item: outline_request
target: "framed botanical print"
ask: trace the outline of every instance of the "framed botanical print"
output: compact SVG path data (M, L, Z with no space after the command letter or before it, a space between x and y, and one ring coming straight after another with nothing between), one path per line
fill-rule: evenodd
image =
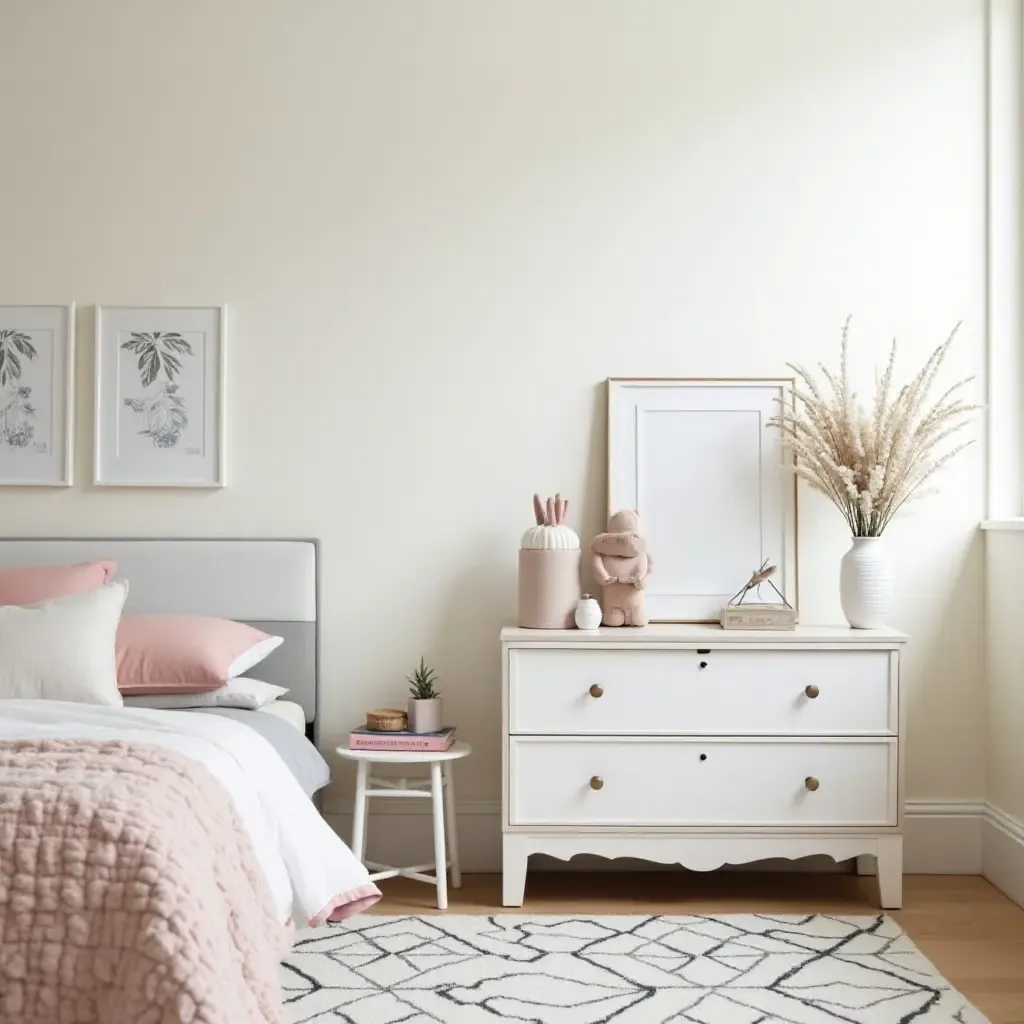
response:
M74 364L74 333L75 309L73 305L16 306L0 305L0 486L71 486L73 470Z
M655 568L645 595L651 622L718 622L723 606L766 560L778 567L773 581L793 607L798 608L796 481L779 431L766 426L792 396L791 379L609 379L608 384L608 510L636 509L645 523Z
M94 480L97 485L145 487L221 487L225 485L225 373L226 319L224 307L97 307L95 328L96 362L95 399Z

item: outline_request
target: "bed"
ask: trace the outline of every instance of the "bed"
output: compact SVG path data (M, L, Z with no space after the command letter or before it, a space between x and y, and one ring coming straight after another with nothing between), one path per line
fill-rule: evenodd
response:
M118 561L117 576L130 582L124 612L199 615L241 621L285 639L251 674L288 690L284 698L256 711L215 708L170 711L46 700L0 700L0 1021L122 1024L201 1020L210 1024L269 1024L279 1019L278 965L293 928L341 919L370 905L381 896L363 867L319 815L310 797L329 779L328 767L314 746L319 708L317 550L315 542L287 540L0 540L0 566L63 565L106 558Z

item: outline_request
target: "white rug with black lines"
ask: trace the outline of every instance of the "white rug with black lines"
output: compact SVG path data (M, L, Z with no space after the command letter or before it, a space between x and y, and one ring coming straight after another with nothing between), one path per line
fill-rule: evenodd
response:
M493 1024L504 1021L533 1024L686 1024L987 1024L986 1019L952 988L889 917L735 915L671 917L633 916L563 917L530 915L463 916L445 914L420 917L361 916L336 926L299 932L282 969L285 1024L428 1024Z

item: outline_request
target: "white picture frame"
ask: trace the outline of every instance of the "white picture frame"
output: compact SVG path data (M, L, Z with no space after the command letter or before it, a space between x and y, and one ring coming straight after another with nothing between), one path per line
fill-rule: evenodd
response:
M94 482L95 486L136 487L218 488L226 486L226 380L227 315L225 307L175 307L97 306L95 312Z
M75 305L0 305L0 486L37 487L70 487L73 481L73 443L75 352Z
M787 456L779 431L767 429L767 420L792 400L793 379L608 379L608 512L636 508L647 530L652 562L652 578L645 592L647 614L652 622L718 622L723 608L766 559L778 567L773 582L798 611L797 499L796 476L785 463Z

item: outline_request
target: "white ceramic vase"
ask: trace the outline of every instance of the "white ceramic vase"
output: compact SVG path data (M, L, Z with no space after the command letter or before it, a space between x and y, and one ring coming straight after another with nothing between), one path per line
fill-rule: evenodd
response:
M853 537L851 547L842 558L840 576L840 592L842 609L850 626L854 628L879 628L885 626L892 607L893 599L892 564L880 537Z
M578 629L591 631L600 628L602 617L602 611L598 601L588 594L584 594L578 604L574 616L575 623Z
M443 720L443 698L438 697L431 699L421 700L410 697L408 701L408 713L409 731L416 734L440 732L444 727Z

